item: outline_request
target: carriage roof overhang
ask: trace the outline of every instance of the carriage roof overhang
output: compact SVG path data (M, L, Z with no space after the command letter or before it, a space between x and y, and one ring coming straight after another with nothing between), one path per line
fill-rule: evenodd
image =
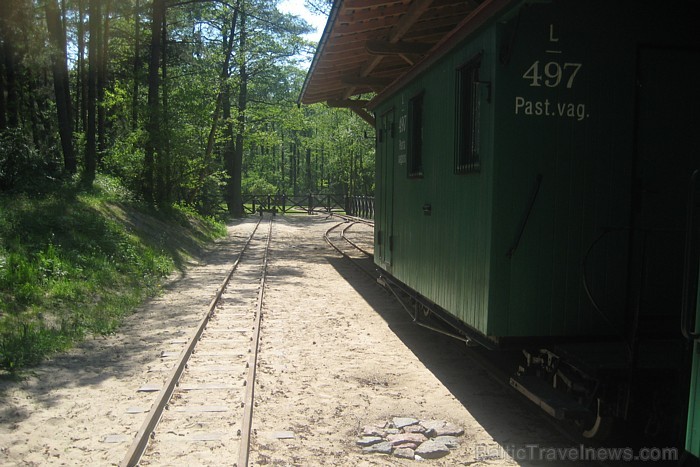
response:
M304 83L298 103L309 104L325 102L332 107L348 107L373 125L374 119L367 109L372 109L385 98L426 69L460 42L481 28L497 15L517 1L509 0L335 0L325 28ZM373 95L371 100L355 98L363 95Z

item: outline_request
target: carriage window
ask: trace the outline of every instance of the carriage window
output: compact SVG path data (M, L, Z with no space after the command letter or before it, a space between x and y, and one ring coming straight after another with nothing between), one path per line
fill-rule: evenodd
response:
M480 130L479 125L480 109L479 88L478 84L479 78L478 74L481 62L481 53L457 70L456 109L455 173L459 174L479 172L480 168L479 142Z
M422 148L423 146L423 92L409 100L408 105L408 176L412 178L422 178L423 174Z

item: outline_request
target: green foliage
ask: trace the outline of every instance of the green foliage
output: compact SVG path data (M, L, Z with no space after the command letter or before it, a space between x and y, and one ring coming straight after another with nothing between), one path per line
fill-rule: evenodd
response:
M73 337L67 332L49 327L42 323L25 321L18 319L11 319L12 323L6 323L6 327L15 331L0 330L0 368L12 372L38 364L48 355L68 348Z
M126 312L155 289L164 276L184 263L183 249L194 255L201 244L226 232L208 216L221 216L225 190L230 180L223 157L225 147L243 150L241 171L243 192L261 194L305 194L311 192L338 194L372 194L374 187L374 143L372 130L353 113L320 105L299 108L296 103L306 73L302 55L314 46L302 38L308 27L302 19L278 12L274 0L243 1L247 42L241 46L242 15L234 15L233 3L203 2L169 4L167 42L159 76L163 77L157 100L162 111L152 126L146 115L148 92L147 76L150 36L150 3L142 1L138 12L134 1L113 2L101 20L109 19L111 33L104 43L108 58L99 112L104 116L98 134L101 143L97 178L88 189L63 178L55 100L43 8L27 0L12 0L11 18L0 18L0 43L12 42L16 49L0 66L7 112L0 133L0 369L14 371L40 361L46 355L65 348L87 333L111 333ZM86 3L61 2L71 58L70 79L75 126L73 140L80 173L85 167L86 142L85 77L90 58L77 39L88 39ZM165 201L156 208L139 204L146 190L145 145L151 135L157 143L154 168L159 200L177 200L173 208ZM224 69L227 38L234 46L228 69ZM17 97L12 107L10 77ZM137 24L141 45L136 47ZM247 98L239 109L239 96ZM231 21L237 17L232 37ZM246 82L247 94L240 92Z
M53 176L57 172L54 164L48 163L35 148L28 136L22 128L10 128L0 131L0 192L13 191L35 192L42 190L47 183L52 181Z
M87 333L103 334L113 332L124 315L128 313L145 297L156 292L163 278L184 263L183 251L196 254L200 245L226 232L224 228L213 220L196 216L192 210L178 206L161 211L154 211L131 202L128 193L112 178L98 176L94 189L89 192L79 192L69 185L59 192L31 198L23 195L1 195L0 201L0 260L0 369L15 371L38 362L46 355L65 348Z
M366 139L361 136L369 127L352 113L319 105L299 108L296 103L306 72L308 54L315 46L303 38L309 27L301 18L279 12L273 0L242 1L247 39L244 47L240 43L243 15L234 13L235 2L195 2L170 5L167 10L167 40L160 72L162 79L157 100L161 112L153 127L149 126L147 69L150 39L150 7L142 1L137 12L135 1L110 2L110 12L102 11L102 20L110 22L104 45L109 59L98 109L104 113L98 172L112 175L140 199L148 193L144 149L151 133L156 144L154 174L157 198L186 204L207 215L220 215L226 186L230 180L224 162L224 148L237 146L241 135L243 158L241 167L243 191L295 194L314 192L345 194L372 194L373 186L374 135ZM0 43L6 33L17 45L16 71L18 90L23 97L18 110L20 126L0 132L0 191L40 192L61 176L56 110L49 56L45 46L48 37L42 8L32 13L29 0L13 0L12 23L0 28ZM74 60L69 68L75 125L73 139L80 172L84 172L86 150L85 75L89 63L86 3L60 2L66 24L69 54ZM245 111L238 108L242 82L240 71L244 65L247 88ZM228 69L223 68L234 17L233 48ZM219 115L212 153L207 150L215 115ZM314 9L327 9L328 3L313 1ZM225 103L217 97L227 87L230 91ZM7 79L4 68L0 66L0 80ZM138 31L139 46L134 42ZM246 122L240 127L239 116Z
M140 193L143 183L143 178L144 142L147 134L141 129L135 131L126 133L120 138L109 148L102 161L102 170L106 173L117 177L126 188L134 193Z
M277 191L277 187L273 184L266 180L262 178L254 176L249 176L244 179L242 183L242 188L245 193L258 194L275 194Z

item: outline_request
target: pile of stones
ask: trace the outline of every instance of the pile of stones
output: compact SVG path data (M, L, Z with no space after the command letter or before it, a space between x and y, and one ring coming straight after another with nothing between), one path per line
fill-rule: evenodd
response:
M364 426L357 441L357 445L362 447L363 453L378 453L390 455L400 458L420 460L441 458L449 454L451 449L457 448L459 444L458 437L464 435L464 430L460 427L444 420L421 420L409 417L395 417L387 422Z

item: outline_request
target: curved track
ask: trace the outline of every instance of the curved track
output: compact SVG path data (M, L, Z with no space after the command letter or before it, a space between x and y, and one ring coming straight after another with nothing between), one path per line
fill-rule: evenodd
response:
M266 228L259 228L263 222L262 217L248 238L211 302L206 312L178 356L163 351L161 359L175 358L175 362L120 466L159 464L198 464L198 452L217 450L221 452L221 459L238 459L237 465L246 466L248 461L258 345L260 338L260 325L267 266L267 260L274 218L270 218Z
M373 246L368 242L364 245L360 245L360 239L367 236L369 228L373 229L374 224L370 221L363 219L334 214L334 216L344 220L329 228L324 234L324 238L327 243L341 255L351 261L353 265L367 275L373 280L377 280L380 276L379 272L373 262ZM353 227L358 231L358 239L354 239L348 238ZM374 238L372 233L369 238Z

